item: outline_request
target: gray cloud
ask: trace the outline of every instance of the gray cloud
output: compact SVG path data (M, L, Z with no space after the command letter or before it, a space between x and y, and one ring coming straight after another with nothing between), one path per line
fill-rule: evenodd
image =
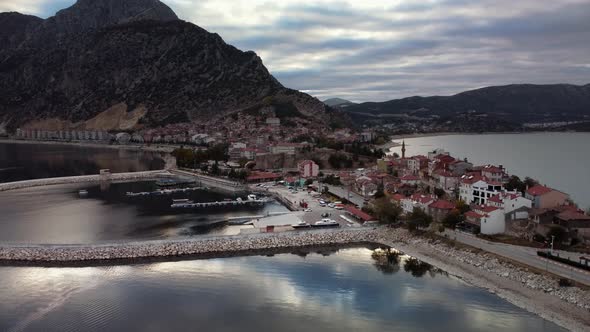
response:
M306 91L320 98L341 97L359 101L379 101L414 95L444 95L489 85L517 83L566 83L585 84L590 82L590 2L586 0L558 0L549 2L534 0L482 0L380 1L364 2L348 0L285 0L278 2L263 0L240 1L226 0L163 0L184 19L222 36L225 41L242 49L256 51L273 74L286 86ZM20 10L46 17L75 0L0 0L0 10Z

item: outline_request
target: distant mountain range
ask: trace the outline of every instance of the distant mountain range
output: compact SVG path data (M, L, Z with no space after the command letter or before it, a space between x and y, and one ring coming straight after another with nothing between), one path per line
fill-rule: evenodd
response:
M346 107L350 105L354 105L356 104L348 100L340 98L332 98L324 101L324 105L325 104L331 107Z
M210 33L196 25L180 20L169 7L157 0L78 0L74 5L47 19L15 13L0 13L0 127L12 129L25 125L50 126L56 129L74 126L81 129L100 129L111 130L134 129L146 126L160 126L171 123L207 120L236 111L268 106L269 102L296 108L302 115L315 117L319 123L327 121L327 108L322 102L306 94L283 87L267 70L258 56L253 51L243 52L225 43L219 35Z
M342 110L353 115L370 117L381 116L405 115L412 116L436 116L442 118L452 118L459 114L468 112L485 114L498 119L517 124L529 122L539 122L590 119L590 84L581 86L566 84L538 85L525 84L516 84L503 86L493 86L464 92L451 96L443 96L421 97L417 96L383 102L369 102L348 105Z

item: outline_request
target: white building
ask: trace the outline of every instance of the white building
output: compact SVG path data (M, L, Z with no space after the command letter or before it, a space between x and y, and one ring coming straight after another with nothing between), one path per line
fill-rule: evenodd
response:
M492 206L480 205L465 214L469 222L479 224L481 233L490 235L495 234L499 234L504 232L506 227L504 211L502 209Z
M301 177L306 178L317 177L319 174L319 167L314 161L310 160L304 160L298 163L298 169Z
M509 179L502 165L498 166L488 165L481 167L482 176L492 181L500 182L504 182Z
M412 213L416 207L428 212L428 206L435 201L431 196L416 193L409 197L403 198L401 201L401 206L405 213Z
M469 204L483 205L487 204L488 199L504 191L503 185L499 182L492 181L488 180L481 176L475 175L465 175L461 177L460 184L460 189L459 193L460 199Z
M514 191L515 192L506 192L498 194L492 197L488 201L488 205L502 209L505 215L509 215L509 219L524 219L528 218L528 211L532 206L532 201L524 197L518 192Z

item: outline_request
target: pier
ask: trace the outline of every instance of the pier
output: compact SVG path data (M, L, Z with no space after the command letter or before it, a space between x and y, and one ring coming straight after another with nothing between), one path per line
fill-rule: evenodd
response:
M214 207L226 207L249 206L262 206L266 203L270 201L269 199L253 199L243 200L239 198L236 200L224 201L208 202L196 203L191 201L175 202L171 205L171 208L186 209L211 208Z
M128 197L138 197L155 196L170 195L178 193L184 193L202 190L206 190L210 188L207 187L190 187L186 188L166 189L160 189L155 191L145 192L136 192L138 193L131 192L127 192L126 195Z

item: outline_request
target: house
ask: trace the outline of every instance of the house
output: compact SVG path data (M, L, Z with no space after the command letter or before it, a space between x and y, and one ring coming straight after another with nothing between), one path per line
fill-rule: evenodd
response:
M580 237L586 240L590 240L590 216L589 216L578 210L574 209L566 209L555 216L554 223L559 225L570 231L570 235L573 230L573 237Z
M503 165L495 166L491 165L488 165L480 167L482 176L492 181L501 182L505 182L508 180L508 176L504 169Z
M420 178L414 175L408 175L401 177L400 180L403 185L418 185L420 182Z
M279 180L282 176L281 174L268 172L262 172L254 171L249 174L247 178L247 182L255 183L260 182L266 182Z
M299 173L301 177L306 178L317 177L319 173L319 166L314 161L310 160L303 160L298 163L298 167Z
M428 167L428 158L425 156L421 155L417 155L407 159L407 169L414 175L418 175L421 169L424 169Z
M532 201L524 197L518 192L514 191L515 192L503 192L493 196L489 199L488 199L487 203L491 206L499 208L503 210L506 216L506 220L529 219L529 212L532 207Z
M428 210L428 206L435 200L430 196L422 194L417 193L401 200L402 205L402 209L403 209L405 213L411 213L416 207L421 209L427 212Z
M440 222L455 208L455 204L451 203L450 201L444 200L438 200L428 205L428 214L432 217L435 222Z
M448 164L448 170L454 174L454 175L461 176L465 174L469 169L473 168L473 164L465 160L456 160Z
M280 123L281 123L280 119L276 117L270 117L266 119L266 124L272 127L280 127Z
M492 235L493 234L499 234L504 232L506 227L505 222L505 218L504 214L502 210L496 207L483 205L479 205L472 210L465 213L466 221L467 222L474 225L479 226L482 234Z
M306 144L298 143L274 143L276 144L269 145L269 152L272 154L281 154L283 153L288 155L292 155L296 154L299 150L307 146Z
M356 179L356 187L358 192L365 197L367 197L375 194L378 188L378 185L370 178L366 176L362 176Z
M504 191L503 185L501 183L488 180L482 176L476 175L465 175L461 177L459 195L461 200L462 200L468 204L475 204L479 205L486 204L488 199Z
M452 191L458 188L459 182L459 177L455 175L451 172L446 170L438 170L433 173L432 177L436 180L435 181L436 187L440 188L446 191Z
M439 149L441 148L437 149L436 149L428 153L428 159L433 161L434 157L441 155L445 155L449 156L450 154L451 153L447 152L443 149Z
M533 208L542 209L552 208L568 204L569 199L569 195L565 193L559 191L542 185L536 185L526 190L525 197L533 202L532 204Z

